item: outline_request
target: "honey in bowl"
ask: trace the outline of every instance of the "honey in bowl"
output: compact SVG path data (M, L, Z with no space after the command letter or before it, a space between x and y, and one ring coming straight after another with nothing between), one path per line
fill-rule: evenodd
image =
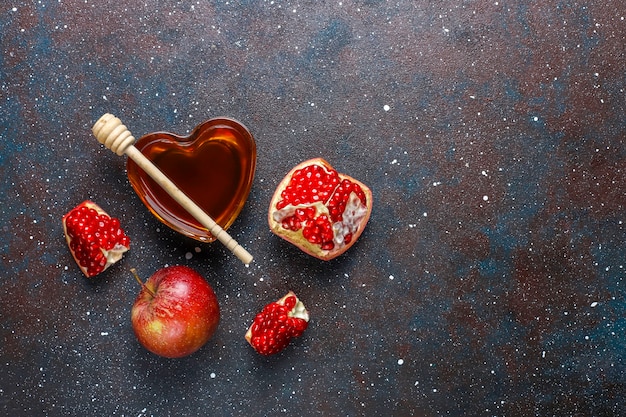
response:
M134 146L150 160L191 199L225 230L232 224L241 211L249 194L254 177L256 161L256 145L253 137L246 127L235 120L226 118L215 118L198 125L189 135L184 137L165 132L157 132L142 136ZM192 217L130 158L127 161L128 177L133 188L150 211L162 222L174 230L197 240L207 242L214 241L215 237Z

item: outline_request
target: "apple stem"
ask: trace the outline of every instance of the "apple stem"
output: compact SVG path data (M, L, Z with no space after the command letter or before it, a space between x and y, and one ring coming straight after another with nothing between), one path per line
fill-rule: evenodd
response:
M131 268L130 270L131 272L134 276L136 280L142 287L145 290L153 297L155 297L155 293L145 285L145 284L141 279L138 274L135 268Z

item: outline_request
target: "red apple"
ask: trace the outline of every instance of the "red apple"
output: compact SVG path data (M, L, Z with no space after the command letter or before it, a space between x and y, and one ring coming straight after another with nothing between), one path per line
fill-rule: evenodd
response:
M134 276L143 287L135 301L131 311L131 319L133 330L140 344L153 353L167 358L180 358L194 353L208 341L217 329L220 317L219 305L214 291L204 278L194 270L185 266L169 266L156 271L144 284L133 269Z

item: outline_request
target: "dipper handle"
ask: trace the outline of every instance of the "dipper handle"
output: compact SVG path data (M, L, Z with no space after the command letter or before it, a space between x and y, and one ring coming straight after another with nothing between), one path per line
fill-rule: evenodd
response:
M135 139L120 119L111 114L106 113L95 123L92 129L94 135L101 144L120 156L125 153L131 159L158 184L178 203L202 225L242 261L246 265L252 262L253 258L251 254L234 240L229 234L179 188L156 166L134 146Z

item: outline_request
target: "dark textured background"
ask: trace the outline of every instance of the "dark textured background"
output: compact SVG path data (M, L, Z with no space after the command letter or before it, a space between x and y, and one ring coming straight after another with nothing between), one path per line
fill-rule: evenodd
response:
M2 235L0 273L0 414L13 416L378 415L408 416L467 415L501 416L626 414L625 224L626 218L626 7L622 1L423 0L123 1L64 0L33 2L4 1L0 9L0 178ZM166 229L146 210L127 182L124 160L97 144L90 126L106 111L116 114L137 137L160 129L184 135L208 117L227 116L240 120L254 133L258 148L257 173L247 205L229 231L256 257L248 269L218 244L202 245ZM275 185L294 164L318 155L372 187L376 203L365 233L347 254L327 264L309 257L270 233L265 216ZM145 278L167 263L194 266L214 285L224 316L215 337L199 353L181 360L162 360L140 347L131 332L129 310L139 289L128 270L135 266ZM88 197L121 219L134 244L122 261L94 280L85 279L72 260L62 234L61 215ZM242 338L256 311L291 288L311 311L312 321L304 336L275 358L259 357Z

